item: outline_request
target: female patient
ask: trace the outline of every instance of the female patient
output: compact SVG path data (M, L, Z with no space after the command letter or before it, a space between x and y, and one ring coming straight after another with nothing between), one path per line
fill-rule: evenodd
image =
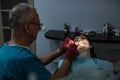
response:
M81 80L81 77L83 80L83 78L87 79L89 77L90 80L90 77L95 78L95 77L99 79L98 76L101 77L105 77L107 78L113 75L113 67L112 63L111 63L107 61L101 60L96 58L96 56L94 52L94 48L90 40L86 35L78 33L78 34L75 35L73 39L75 44L77 45L77 49L79 53L79 57L78 55L72 63L72 67L71 65L70 72L68 73L73 74L77 74ZM60 68L61 63L62 65L62 60L61 60L58 65Z

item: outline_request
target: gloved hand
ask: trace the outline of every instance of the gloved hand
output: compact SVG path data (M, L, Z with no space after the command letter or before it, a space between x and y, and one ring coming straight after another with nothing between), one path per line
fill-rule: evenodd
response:
M65 53L68 49L70 45L74 43L74 41L67 37L62 44L61 48L59 49L61 53Z
M65 59L72 63L73 59L77 56L78 56L78 54L77 45L73 44L71 45L70 46L68 50L64 59Z

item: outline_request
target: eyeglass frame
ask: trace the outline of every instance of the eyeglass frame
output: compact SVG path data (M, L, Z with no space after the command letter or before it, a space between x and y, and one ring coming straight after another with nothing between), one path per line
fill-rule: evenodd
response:
M40 29L40 31L43 25L43 23L39 23L31 22L26 22L32 24L39 25Z
M38 23L30 22L28 23L39 25L41 28L43 25L43 23Z

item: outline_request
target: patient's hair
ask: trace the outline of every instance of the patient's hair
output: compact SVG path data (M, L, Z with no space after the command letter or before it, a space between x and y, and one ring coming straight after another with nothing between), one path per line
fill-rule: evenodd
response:
M87 39L90 44L91 46L92 44L92 48L90 50L90 54L92 58L96 58L96 55L94 51L94 45L93 45L91 40L87 35L83 34L79 33L81 32L76 32L78 33L75 33L72 39L74 40L75 37L78 36L84 35Z

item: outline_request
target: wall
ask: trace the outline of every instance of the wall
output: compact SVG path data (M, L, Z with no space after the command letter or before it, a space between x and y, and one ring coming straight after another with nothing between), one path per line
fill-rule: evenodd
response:
M63 29L64 23L67 23L71 25L71 30L74 30L74 27L78 26L81 29L85 31L90 31L92 30L101 32L100 31L102 30L103 24L108 22L116 26L116 27L120 27L120 15L119 17L120 11L120 0L35 0L34 5L35 3L35 7L39 14L41 22L45 23L44 24L47 28L47 30L52 29ZM46 32L39 32L37 42L37 54L44 53L51 51L50 48L50 40L49 40L44 37L44 33Z
M103 27L103 24L106 23L110 23L114 25L118 28L120 27L120 15L119 17L120 11L120 0L35 0L35 7L39 14L40 19L43 24L47 27L47 30L52 29L59 29L63 30L64 26L64 23L68 23L71 27L71 31L73 31L76 26L80 28L79 29L83 30L87 32L91 31L96 31L101 32ZM40 55L44 53L47 53L54 50L60 46L60 42L59 41L55 41L47 39L44 36L45 32L39 32L38 37L36 43L36 49L37 55Z

